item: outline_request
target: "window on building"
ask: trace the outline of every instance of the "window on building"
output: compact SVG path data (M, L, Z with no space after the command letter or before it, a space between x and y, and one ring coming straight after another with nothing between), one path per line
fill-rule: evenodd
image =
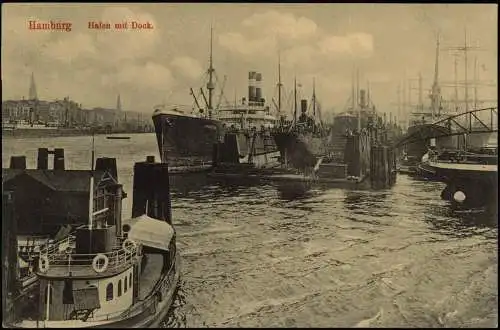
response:
M109 283L106 288L106 301L110 301L113 300L113 284L111 283Z
M129 286L132 287L132 274L133 273L129 274Z
M122 281L121 278L118 282L118 286L117 295L119 298L122 294Z
M128 281L127 277L125 277L124 282L124 293L126 293L128 288Z

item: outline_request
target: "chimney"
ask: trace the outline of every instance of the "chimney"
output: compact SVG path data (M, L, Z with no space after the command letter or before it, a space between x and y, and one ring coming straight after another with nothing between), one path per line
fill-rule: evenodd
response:
M261 102L262 98L262 92L261 88L262 80L262 74L260 73L256 73L255 84L255 89L256 93L255 96L255 101L260 102Z
M54 170L64 170L65 168L64 149L62 148L55 148L54 151Z
M255 88L256 78L256 72L251 71L250 73L249 71L249 88L248 99L249 103L255 101L256 99L256 92Z
M12 156L10 162L10 168L13 169L19 169L23 170L26 169L26 156Z
M48 168L48 158L49 152L48 148L38 148L38 152L37 169L42 170L47 170Z
M302 99L301 102L301 111L302 113L306 113L307 111L307 101L306 99Z

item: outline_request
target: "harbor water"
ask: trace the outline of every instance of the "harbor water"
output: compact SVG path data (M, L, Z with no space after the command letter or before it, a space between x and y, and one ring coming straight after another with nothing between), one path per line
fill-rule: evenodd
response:
M418 181L400 174L393 188L379 191L349 190L290 183L262 184L251 182L216 183L197 173L188 177L172 176L172 199L174 223L178 234L178 246L182 255L182 283L172 310L164 325L170 327L238 326L246 327L492 327L498 324L498 237L497 218L478 212L455 212L439 197L444 184ZM108 140L103 136L95 136L95 157L117 157L119 179L128 194L123 213L128 217L131 213L133 164L149 155L158 155L154 134L130 134L131 140ZM11 155L26 155L28 168L35 168L37 147L65 148L66 169L90 169L92 137L49 138L3 139L2 165L7 168Z

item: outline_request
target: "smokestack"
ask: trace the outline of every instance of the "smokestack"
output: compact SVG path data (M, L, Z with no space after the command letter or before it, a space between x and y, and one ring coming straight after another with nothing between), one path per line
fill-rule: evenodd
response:
M255 83L256 89L256 101L259 102L261 101L262 97L262 92L261 88L262 82L262 75L261 73L257 73L256 76L256 85Z
M301 102L301 111L302 113L306 113L307 111L307 101L306 99L302 99Z
M37 165L37 169L42 170L47 170L48 168L48 157L49 153L48 148L38 148L38 154Z
M59 148L55 148L54 151L54 170L63 170L65 169L64 150L65 149Z
M367 107L366 106L366 91L363 89L361 89L360 92L360 106L363 108Z
M255 88L256 80L256 72L252 71L250 72L249 73L249 86L248 101L251 102L255 101L256 99L256 86Z
M10 162L10 168L13 169L19 169L23 170L26 169L26 156L12 156Z

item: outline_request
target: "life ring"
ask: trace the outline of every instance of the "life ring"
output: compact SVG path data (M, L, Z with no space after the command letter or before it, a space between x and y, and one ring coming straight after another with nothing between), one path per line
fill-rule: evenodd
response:
M38 266L39 270L43 273L45 273L48 271L49 267L49 261L46 255L41 255L38 261Z
M108 267L109 259L106 255L102 254L97 254L94 258L92 264L92 266L95 272L100 273L104 272L107 268ZM104 262L102 263L104 264L99 264L100 261Z
M137 243L134 241L128 238L127 239L126 238L122 244L122 247L124 251L128 253L132 253L136 250L137 246Z

